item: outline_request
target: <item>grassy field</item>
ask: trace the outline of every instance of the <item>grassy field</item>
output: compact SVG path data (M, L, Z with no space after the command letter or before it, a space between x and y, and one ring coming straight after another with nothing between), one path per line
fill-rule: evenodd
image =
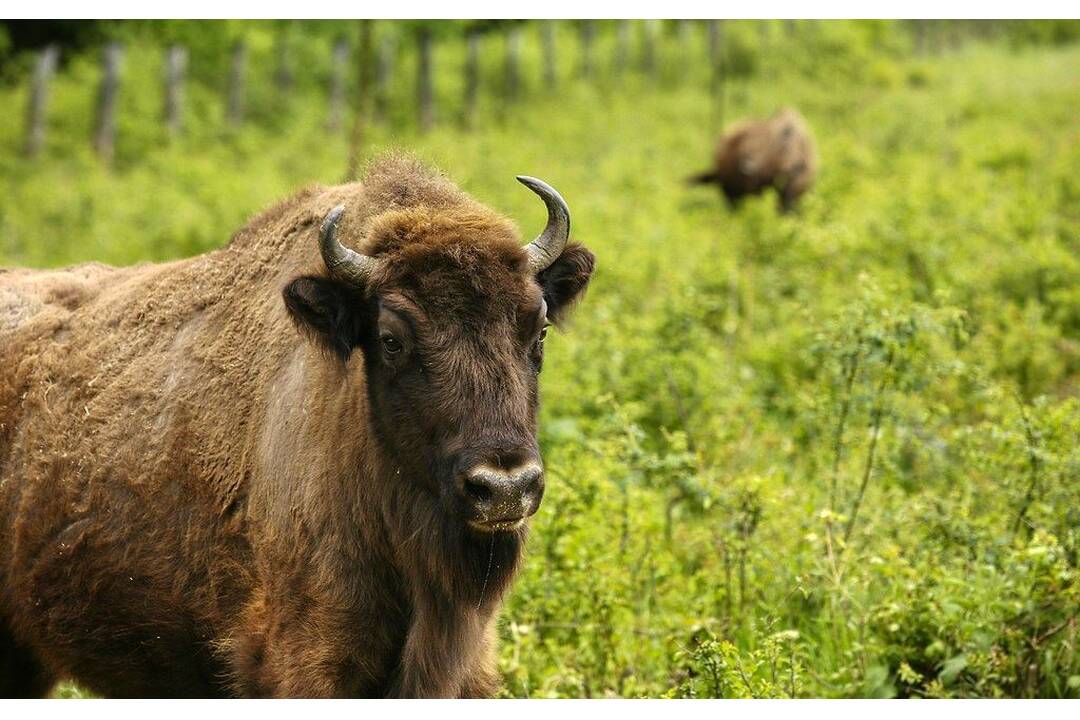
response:
M685 59L703 53L704 38L666 53L660 82L634 77L565 83L555 98L534 87L519 105L500 111L489 99L478 131L464 134L452 121L460 51L445 49L439 79L444 123L420 136L404 115L371 130L368 154L404 147L441 168L478 198L517 219L526 235L543 223L542 207L512 179L521 172L549 180L571 203L575 236L597 252L598 273L568 332L551 336L543 379L542 443L549 472L548 490L529 541L527 562L503 613L501 663L509 696L830 697L1080 696L1080 124L1080 46L1012 48L978 42L944 56L918 57L866 38L827 66L812 42L779 60L753 55L727 85L727 120L797 106L814 128L822 160L821 180L796 216L778 216L771 196L729 211L713 191L687 187L682 180L707 162L715 135L706 72ZM320 130L322 108L298 95L281 115L236 133L218 130L219 102L209 88L192 87L193 122L188 138L172 143L150 122L161 101L151 92L126 94L116 168L103 169L86 146L93 66L80 59L59 78L53 104L58 123L45 160L19 159L19 123L0 127L0 264L58 265L90 259L118 263L179 257L222 245L247 216L302 185L343 179L348 142ZM128 54L134 86L152 88L154 72L135 45ZM538 49L529 41L523 70L538 87ZM0 105L22 107L24 88L0 88Z

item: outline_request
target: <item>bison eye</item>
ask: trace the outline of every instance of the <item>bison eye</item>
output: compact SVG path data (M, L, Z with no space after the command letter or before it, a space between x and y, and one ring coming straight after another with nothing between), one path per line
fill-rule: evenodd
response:
M542 367L543 361L543 355L544 343L547 333L547 325L540 332L533 344L530 353L530 358L534 366L535 371L539 373Z
M380 338L385 352L390 355L395 355L402 351L402 345L397 339L389 335L385 335Z

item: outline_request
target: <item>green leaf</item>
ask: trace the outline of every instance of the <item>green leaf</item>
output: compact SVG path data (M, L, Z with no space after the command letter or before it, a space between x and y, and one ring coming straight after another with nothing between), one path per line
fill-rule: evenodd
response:
M884 699L888 699L896 697L897 691L887 667L878 665L869 668L864 679L864 696L868 698Z
M960 654L945 661L939 674L939 679L946 685L952 684L960 673L967 667L967 659L964 654Z

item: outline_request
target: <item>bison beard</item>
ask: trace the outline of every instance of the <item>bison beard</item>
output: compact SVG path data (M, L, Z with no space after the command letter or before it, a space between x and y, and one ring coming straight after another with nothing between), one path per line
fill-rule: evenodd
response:
M362 184L308 189L254 219L221 250L174 263L117 268L93 264L53 271L0 270L0 695L40 696L64 677L109 696L490 696L495 689L494 619L520 559L527 523L544 490L536 440L537 383L545 322L559 323L586 287L594 265L589 250L566 242L570 222L562 199L542 182L521 178L548 205L549 227L526 248L509 222L409 158L389 157L371 166Z

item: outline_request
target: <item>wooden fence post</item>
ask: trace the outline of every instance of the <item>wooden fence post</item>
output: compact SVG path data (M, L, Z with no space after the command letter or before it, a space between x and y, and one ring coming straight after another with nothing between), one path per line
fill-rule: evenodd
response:
M508 102L512 102L518 99L520 88L520 58L522 39L520 25L514 25L507 29L505 36L505 97Z
M557 83L557 62L556 49L555 22L551 20L546 20L542 22L542 35L543 73L545 86L549 89L554 88Z
M27 130L25 146L25 152L28 157L37 156L44 144L47 125L47 112L49 84L55 72L59 57L59 46L50 43L38 56L34 72L27 116Z
M948 30L948 42L950 50L957 51L962 45L962 41L961 26L962 20L955 19L945 20Z
M188 61L188 52L186 48L178 45L169 46L167 51L165 71L165 98L164 115L167 132L170 136L175 137L182 131L183 121L184 84Z
M580 73L583 78L591 78L593 73L592 50L595 28L593 21L589 20L581 20L580 31L580 46L581 50L580 65Z
M714 124L715 130L722 130L724 121L725 100L724 85L725 75L723 37L723 20L713 19L709 21L709 58L711 73L710 90L714 103L715 113Z
M651 79L655 79L656 69L657 64L656 59L656 46L660 22L657 20L650 19L643 22L642 33L642 45L641 62L642 72Z
M469 29L466 35L466 54L464 94L463 124L466 129L471 129L475 127L477 100L478 100L479 80L480 32L474 29Z
M294 78L291 57L289 50L289 25L286 24L279 28L275 36L274 48L275 62L275 70L274 79L277 90L282 94L286 94L292 89Z
M623 76L629 63L632 26L630 20L619 20L616 32L616 41L613 60L612 74L616 77Z
M238 127L243 123L245 112L245 85L247 61L247 46L243 40L237 40L233 46L231 56L230 71L228 89L227 118L229 126Z
M695 43L698 33L698 24L692 20L678 20L677 33L679 50L677 54L678 66L674 70L674 77L677 82L686 82L689 74L680 69L693 63Z
M346 182L355 180L359 171L360 163L366 138L372 76L372 31L373 19L360 20L358 51L357 96L354 122L350 140L348 160L345 178Z
M930 37L932 53L937 56L942 54L944 47L944 30L943 21L939 19L929 20L931 32Z
M113 159L115 146L116 120L116 103L119 89L120 71L122 56L122 47L118 42L112 42L105 47L103 53L103 73L97 96L94 138L94 147L99 156L107 163Z
M390 34L385 33L379 45L375 71L374 104L374 122L382 122L387 118L389 111L389 94L393 75L396 52L396 45L394 37Z
M434 97L432 71L432 35L430 29L422 26L417 35L418 45L417 82L419 127L421 132L427 132L434 126L435 118Z
M327 123L327 131L336 133L342 126L345 102L345 86L346 70L349 58L349 44L345 38L339 38L335 43L332 51L331 70L331 77Z
M677 22L677 36L681 45L684 47L688 45L691 41L692 35L692 24L690 20L686 19L679 19Z

